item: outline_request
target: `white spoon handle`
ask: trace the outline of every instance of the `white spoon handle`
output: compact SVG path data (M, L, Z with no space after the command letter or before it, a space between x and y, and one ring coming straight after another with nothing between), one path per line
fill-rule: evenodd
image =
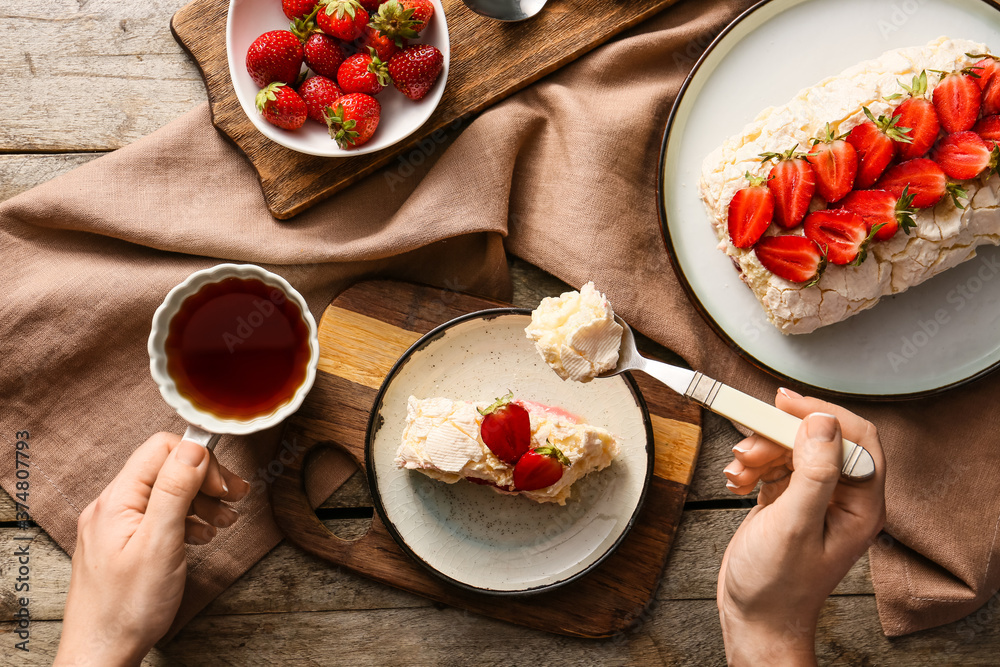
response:
M752 430L756 433L789 449L793 448L797 432L802 420L779 409L700 373L696 373L685 395L707 408ZM869 453L862 447L844 438L843 443L843 465L841 471L846 478L861 480L871 477L874 473L874 464Z

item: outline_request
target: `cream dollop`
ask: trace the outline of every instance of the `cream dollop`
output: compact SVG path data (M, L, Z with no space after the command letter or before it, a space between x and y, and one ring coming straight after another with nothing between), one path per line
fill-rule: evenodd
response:
M526 336L534 342L537 350L543 359L561 378L584 382L588 382L601 373L614 368L617 364L623 329L614 319L614 313L605 295L598 291L590 281L578 291L567 292L558 297L546 297L532 313L531 322L525 330Z

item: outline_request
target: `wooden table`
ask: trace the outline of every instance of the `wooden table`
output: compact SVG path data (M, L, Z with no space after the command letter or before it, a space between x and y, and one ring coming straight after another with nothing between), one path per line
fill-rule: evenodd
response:
M725 662L715 603L715 580L724 549L752 502L728 495L721 472L739 435L729 424L710 414L705 416L704 444L685 514L662 585L644 621L627 634L604 641L577 640L524 629L439 605L344 572L282 543L198 616L165 648L153 650L147 664L349 664L353 665L430 664L676 664L707 665ZM111 0L59 0L43 3L0 0L0 69L17 104L7 104L0 127L0 201L150 133L205 100L204 86L194 65L170 37L168 19L187 0L148 0L142 4ZM867 558L861 559L831 597L821 619L818 648L821 664L997 664L1000 647L996 599L973 617L948 626L894 640L885 639L879 627ZM40 531L32 547L32 638L30 654L15 651L11 627L15 525L12 500L0 493L0 664L51 664L70 575L70 559ZM341 536L360 535L373 512L365 481L356 475L318 511L326 523ZM542 296L561 292L565 285L537 269L512 258L516 305L531 306Z

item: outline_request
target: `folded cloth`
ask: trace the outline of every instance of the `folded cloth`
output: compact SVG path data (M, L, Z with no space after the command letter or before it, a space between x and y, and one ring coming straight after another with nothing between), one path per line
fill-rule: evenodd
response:
M63 547L72 553L78 514L116 474L133 449L155 430L181 431L184 425L161 400L148 372L145 344L153 311L170 288L191 272L224 260L255 262L284 276L303 293L316 316L348 283L369 276L405 278L501 297L509 290L502 236L507 249L577 286L592 278L632 325L683 355L692 365L746 392L768 399L777 390L775 381L746 363L709 329L685 297L660 241L655 198L660 139L669 108L686 74L715 34L752 3L746 0L686 0L485 113L423 163L389 167L288 222L269 216L253 172L243 157L216 132L203 105L143 140L0 204L0 278L9 294L0 307L0 424L7 434L29 429L32 446L31 516ZM892 636L947 622L974 611L999 586L1000 568L991 567L1000 507L1000 481L991 462L1000 378L988 378L933 400L891 405L852 402L845 405L878 424L889 464L887 537L872 549L872 569L883 627ZM205 547L190 547L189 581L175 631L279 541L264 493L256 492L238 505L243 519ZM224 438L216 450L222 462L250 480L263 479L279 435L273 431L246 438ZM328 455L312 489L316 501L338 486L353 470L344 458ZM0 486L14 493L14 456L0 459Z

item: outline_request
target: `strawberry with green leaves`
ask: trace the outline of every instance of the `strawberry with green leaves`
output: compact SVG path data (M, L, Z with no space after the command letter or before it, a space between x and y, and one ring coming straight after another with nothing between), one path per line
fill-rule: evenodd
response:
M823 199L829 203L837 202L852 190L857 173L859 161L856 149L841 137L835 137L828 122L824 136L815 140L807 158L815 173L816 181L816 190Z
M813 241L821 248L825 250L827 260L834 265L849 265L859 266L867 256L867 248L873 237L880 229L879 224L870 230L861 216L848 209L843 208L813 211L805 220L804 225L805 236Z
M977 134L971 131L967 131L946 135L935 147L931 157L941 168L948 177L958 180L967 180L975 178L984 172L991 172L996 170L1000 148L992 147Z
M319 75L332 79L336 78L338 70L348 55L340 41L321 32L310 34L304 45L304 59L309 68Z
M282 8L285 15L289 20L303 19L313 13L317 0L282 0Z
M336 108L325 108L325 119L330 135L338 144L341 148L347 150L351 148L359 147L369 141L377 128L380 120L381 106L375 98L363 93L353 93L344 95L336 100Z
M337 73L337 83L345 93L364 93L370 95L374 95L380 92L390 81L388 68L379 58L374 50L370 48L368 53L358 53L351 56L342 63Z
M911 85L900 83L909 95L895 110L893 114L898 126L910 128L907 137L908 141L896 140L895 146L898 158L904 161L925 156L938 138L941 126L934 104L926 98L927 88L927 71L923 71L914 76Z
M845 140L854 147L858 156L859 164L855 180L855 188L862 189L870 188L884 172L895 157L895 143L910 141L909 136L910 128L898 126L899 117L893 116L880 116L876 119L868 107L863 107L864 114L869 120L852 128Z
M422 32L428 25L434 13L434 4L429 0L399 0L400 4L408 11L412 11L411 20L418 22L414 29L419 33Z
M796 152L796 146L783 153L767 152L760 155L762 162L777 161L768 174L767 186L774 195L775 203L774 222L787 229L797 226L803 219L808 211L811 200L816 189L816 173L804 153Z
M277 82L268 85L258 92L255 100L256 108L268 122L278 127L288 130L298 130L304 123L308 114L307 106L304 101L295 90L283 83Z
M912 206L918 209L934 206L949 193L957 207L965 208L959 199L967 197L967 193L956 184L949 183L946 174L937 163L927 158L916 158L896 165L889 169L877 183L876 189L885 190L898 197L902 197L904 190L913 195Z
M348 42L353 41L362 35L365 27L369 21L369 13L355 0L320 0L320 7L316 17L317 22L321 30L329 35Z
M518 491L533 491L546 488L556 483L562 478L565 468L571 465L569 459L557 448L548 443L544 446L535 448L524 453L515 463L513 473L514 489Z
M246 57L246 69L251 78L262 89L275 81L292 85L297 82L303 61L303 49L299 38L288 30L277 30L262 34L251 44Z
M971 58L981 58L970 69L978 74L977 82L983 94L982 113L985 116L1000 114L1000 83L997 83L1000 79L996 74L1000 74L1000 62L997 57L989 54L965 54Z
M814 285L819 279L826 266L826 258L822 249L812 240L804 236L792 235L762 237L754 247L754 253L764 268L779 277L794 283L804 283L806 287Z
M377 14L373 16L370 26L385 38L396 43L399 48L404 48L407 39L416 39L421 28L420 20L414 17L415 9L404 7L399 0L388 0L379 7Z
M981 118L974 126L973 131L977 134L992 148L1000 144L1000 115L992 115Z
M380 59L387 62L403 48L406 46L406 40L402 39L400 44L384 35L369 24L365 29L363 34L359 40L359 51L366 52L370 48L374 49Z
M417 101L425 97L440 76L443 66L443 55L436 47L426 44L416 44L405 48L394 56L388 63L388 72L394 86L411 100Z
M932 100L941 126L946 133L953 133L967 131L973 127L979 115L982 103L982 92L977 82L974 69L966 68L955 72L939 72L943 77L933 91Z
M908 188L904 187L900 197L883 190L862 190L850 192L839 204L839 208L849 211L861 216L868 230L878 227L874 235L875 240L883 241L893 237L901 228L907 236L916 225L914 208L912 207L913 195L909 194Z
M513 401L513 392L508 392L486 408L478 411L484 417L480 426L480 438L500 461L513 465L528 451L531 445L531 430L529 412L520 404Z
M771 190L767 187L765 178L753 176L748 171L745 175L749 185L736 192L728 207L728 229L731 242L738 248L750 248L755 244L771 224L774 212L775 200Z

